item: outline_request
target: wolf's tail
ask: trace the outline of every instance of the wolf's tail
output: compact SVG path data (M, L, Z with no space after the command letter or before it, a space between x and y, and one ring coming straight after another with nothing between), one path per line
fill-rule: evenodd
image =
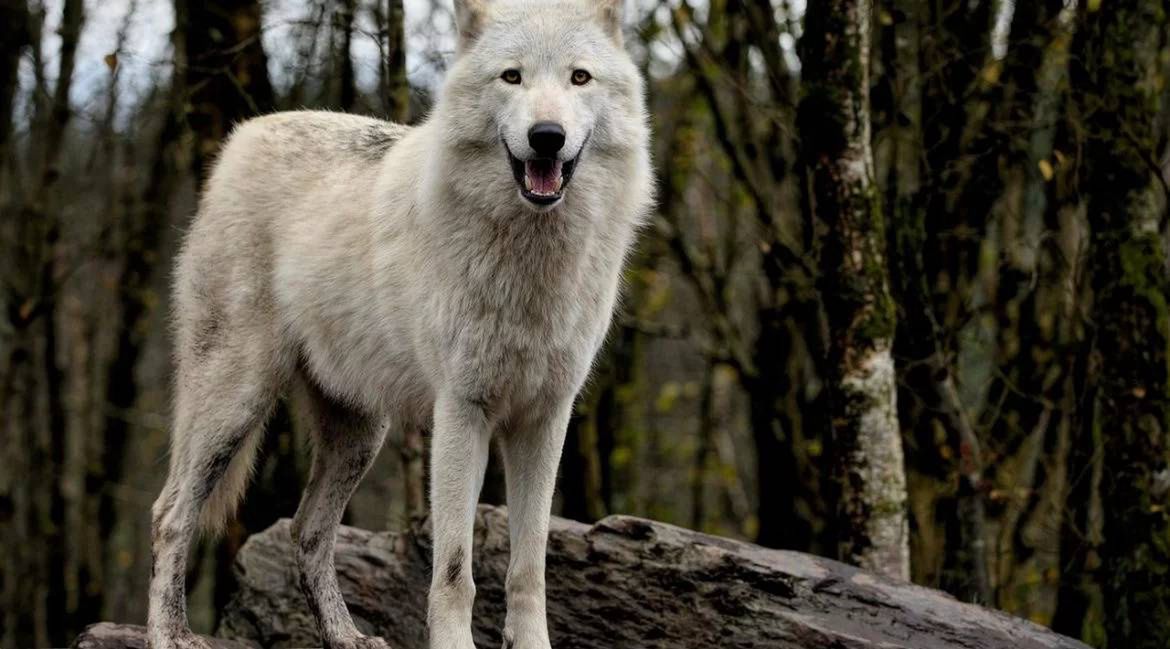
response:
M264 437L264 426L258 426L247 433L239 443L239 447L220 481L214 486L203 507L198 526L208 536L215 537L222 533L227 523L234 517L245 490L252 477L257 452Z

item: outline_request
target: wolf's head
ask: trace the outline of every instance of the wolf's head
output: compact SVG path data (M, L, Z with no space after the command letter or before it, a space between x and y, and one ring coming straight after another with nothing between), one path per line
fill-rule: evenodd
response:
M476 192L505 190L539 211L551 209L563 200L573 178L593 158L621 158L645 145L646 132L642 83L638 70L621 46L621 0L454 0L459 37L458 54L445 83L439 108L445 118L446 138L462 159L476 158L476 177L452 181L472 180Z

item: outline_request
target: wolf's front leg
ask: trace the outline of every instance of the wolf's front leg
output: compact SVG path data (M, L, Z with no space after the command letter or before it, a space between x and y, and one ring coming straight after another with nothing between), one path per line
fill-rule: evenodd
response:
M472 550L474 517L488 457L490 433L483 406L451 394L440 394L435 402L431 465L431 517L433 532L432 582L429 599L428 622L431 649L475 649L471 632L472 607L475 590L472 578Z
M549 649L550 643L547 628L545 602L545 558L551 507L557 471L573 402L570 398L545 412L539 413L523 425L516 426L504 437L502 446L505 464L510 533L510 562L506 580L507 613L504 635L504 649Z

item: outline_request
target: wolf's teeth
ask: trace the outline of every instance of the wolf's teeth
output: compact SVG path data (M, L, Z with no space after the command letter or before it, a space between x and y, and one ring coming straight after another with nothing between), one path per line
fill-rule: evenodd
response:
M526 174L524 177L524 184L526 190L531 191L532 189L532 182L530 177Z
M563 183L563 177L558 176L556 180L554 188L553 193L556 193L560 191Z

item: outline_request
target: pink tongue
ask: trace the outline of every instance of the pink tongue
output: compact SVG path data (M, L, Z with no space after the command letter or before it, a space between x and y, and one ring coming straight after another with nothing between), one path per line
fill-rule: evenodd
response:
M561 170L562 164L560 160L535 159L525 162L525 172L530 185L530 191L540 194L555 194L558 189L557 184L561 176Z

